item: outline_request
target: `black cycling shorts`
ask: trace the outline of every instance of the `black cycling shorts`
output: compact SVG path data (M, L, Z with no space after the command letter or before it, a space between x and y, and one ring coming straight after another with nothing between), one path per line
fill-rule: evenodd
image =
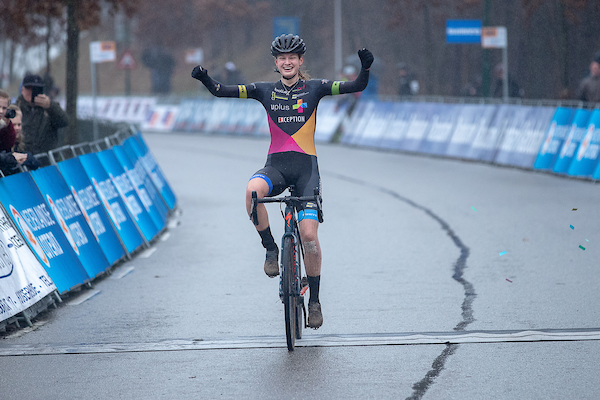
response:
M320 178L316 156L295 152L283 152L270 154L264 167L256 172L250 179L261 178L267 182L269 186L269 190L268 197L276 196L292 185L295 187L294 196L313 196L315 188L321 193ZM302 202L302 209L311 210L316 210L318 206L313 202ZM307 213L305 217L311 219L312 213Z

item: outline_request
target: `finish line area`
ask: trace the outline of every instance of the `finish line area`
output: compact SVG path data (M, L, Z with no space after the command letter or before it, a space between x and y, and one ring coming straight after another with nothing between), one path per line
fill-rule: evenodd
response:
M555 342L600 340L600 328L584 328L578 329L509 330L453 332L391 333L372 334L308 335L297 342L297 347L330 347L408 345L471 344L525 342ZM286 348L285 336L259 336L225 340L177 339L153 342L127 343L102 343L23 345L10 345L0 347L0 357L18 356L75 354L124 353L205 350L273 348Z

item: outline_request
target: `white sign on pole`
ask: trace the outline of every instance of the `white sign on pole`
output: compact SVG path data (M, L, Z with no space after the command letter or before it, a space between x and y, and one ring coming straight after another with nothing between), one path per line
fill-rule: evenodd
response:
M482 27L481 42L483 48L507 48L507 31L506 27L501 26L499 27Z
M201 48L196 48L194 49L190 49L186 51L185 56L185 62L188 64L199 64L203 62L203 49Z
M0 206L0 321L7 319L25 310L42 299L56 289L54 284L19 232L15 230L4 210Z
M116 61L116 46L114 41L107 41L99 42L101 41L90 42L90 60L92 63L96 63L111 62Z

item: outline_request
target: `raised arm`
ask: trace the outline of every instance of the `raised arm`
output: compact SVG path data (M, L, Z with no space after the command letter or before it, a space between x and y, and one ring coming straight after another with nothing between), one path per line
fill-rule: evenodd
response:
M373 54L365 48L358 51L358 53L361 63L361 69L356 79L352 81L337 81L333 83L332 90L333 95L339 94L352 93L364 90L367 86L369 79L369 70L374 60Z
M246 85L224 85L209 77L206 69L199 65L197 65L193 70L191 74L192 77L202 82L209 91L212 94L217 97L224 97L243 98L247 97L246 89Z

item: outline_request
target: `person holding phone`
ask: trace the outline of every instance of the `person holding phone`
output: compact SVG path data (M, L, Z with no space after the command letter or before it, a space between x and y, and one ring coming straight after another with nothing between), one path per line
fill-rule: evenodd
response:
M44 80L38 75L30 74L25 76L22 83L21 94L17 100L17 104L22 112L22 121L23 151L35 154L47 152L57 147L58 143L58 129L68 126L68 117L65 111L61 107L59 103L51 100L44 92Z

